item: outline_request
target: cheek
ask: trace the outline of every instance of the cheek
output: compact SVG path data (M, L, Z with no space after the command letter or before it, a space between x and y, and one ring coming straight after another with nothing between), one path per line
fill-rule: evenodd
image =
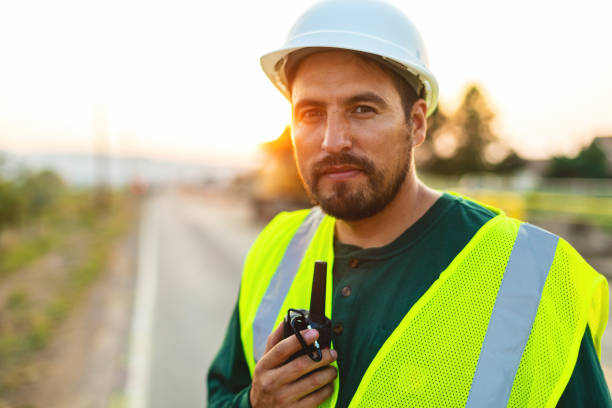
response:
M321 144L314 135L310 134L307 135L297 130L294 134L293 142L293 146L296 159L300 165L307 165L318 154L321 149Z
M375 163L376 167L381 170L390 171L401 165L403 161L409 160L410 150L411 149L408 130L404 128L395 127L389 131L389 129L381 129L380 137L386 134L386 137L382 137L374 140L370 140L367 146L362 145L363 149L368 151L371 158Z
M396 138L400 133L404 133L406 130L405 125L397 121L392 117L388 118L381 118L380 120L374 121L367 123L368 128L367 131L370 135L374 135L384 141L389 141Z
M298 140L294 140L293 145L293 149L295 162L298 170L300 174L301 174L303 178L308 179L309 177L309 165L308 163L309 159L309 155L307 154L306 147Z

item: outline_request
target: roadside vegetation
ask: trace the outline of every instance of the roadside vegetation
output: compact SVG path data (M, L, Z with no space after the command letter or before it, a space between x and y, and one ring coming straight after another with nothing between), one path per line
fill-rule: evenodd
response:
M37 355L49 342L60 323L77 305L88 289L105 270L114 245L135 223L137 204L128 192L107 192L103 201L94 191L69 189L55 173L44 171L36 173L22 172L15 177L0 176L0 408L18 406L19 395L28 392L28 386L37 380Z
M541 215L552 214L559 220L570 219L574 222L579 222L588 225L594 225L603 227L612 233L612 196L585 195L581 195L562 193L536 192L532 192L527 195L528 208L532 215Z

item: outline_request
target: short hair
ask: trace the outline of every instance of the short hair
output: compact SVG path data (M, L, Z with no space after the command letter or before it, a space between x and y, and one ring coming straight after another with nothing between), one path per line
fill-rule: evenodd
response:
M419 98L419 94L409 82L393 68L388 64L385 63L375 56L366 53L349 50L343 50L353 54L362 60L375 65L391 78L393 84L400 97L405 118L405 123L409 123L413 105ZM306 56L314 54L311 51L310 53L302 54L301 57L291 63L287 63L286 68L287 83L290 94L291 93L293 82L299 67ZM319 52L330 51L334 49L321 49ZM291 54L288 59L291 61Z

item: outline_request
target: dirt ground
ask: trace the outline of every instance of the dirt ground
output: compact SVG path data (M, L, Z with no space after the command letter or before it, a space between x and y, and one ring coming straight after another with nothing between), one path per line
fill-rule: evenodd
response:
M99 280L83 294L82 301L56 329L50 342L43 350L31 357L30 383L21 388L8 407L31 408L79 408L121 406L122 395L125 379L126 364L134 282L136 275L136 235L132 232L125 236L114 246L106 272L101 275Z

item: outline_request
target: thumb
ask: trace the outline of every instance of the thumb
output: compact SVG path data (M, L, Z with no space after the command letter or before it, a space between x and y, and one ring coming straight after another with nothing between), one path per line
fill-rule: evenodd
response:
M282 340L283 340L283 330L284 324L282 321L279 326L268 336L265 350L264 354L266 353Z

